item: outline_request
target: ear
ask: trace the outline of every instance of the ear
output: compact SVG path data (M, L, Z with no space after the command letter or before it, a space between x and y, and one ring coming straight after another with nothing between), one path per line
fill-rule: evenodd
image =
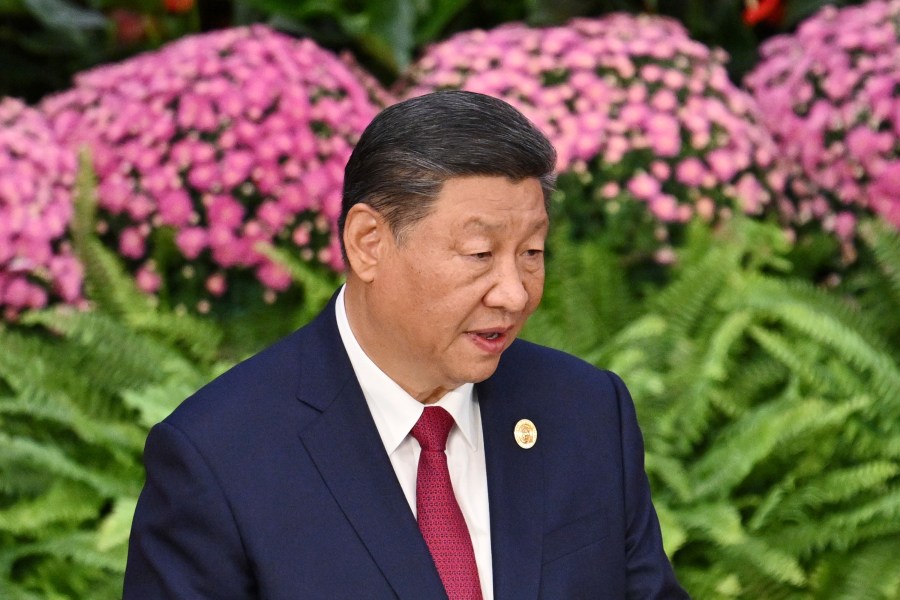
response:
M371 282L374 278L380 261L384 255L384 245L388 242L391 235L389 227L380 214L370 206L362 202L351 207L346 216L344 228L343 239L350 268L355 275L365 282Z

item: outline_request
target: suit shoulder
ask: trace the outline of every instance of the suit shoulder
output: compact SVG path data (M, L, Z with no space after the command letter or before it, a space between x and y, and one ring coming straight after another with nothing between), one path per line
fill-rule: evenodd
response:
M216 423L226 427L229 421L238 422L252 414L260 414L292 399L299 385L299 373L303 360L303 349L307 341L307 333L304 328L294 332L230 368L200 388L180 404L166 420L169 424L186 431Z

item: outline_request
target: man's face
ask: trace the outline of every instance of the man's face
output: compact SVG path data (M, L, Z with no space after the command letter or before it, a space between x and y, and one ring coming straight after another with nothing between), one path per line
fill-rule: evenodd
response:
M430 214L405 231L399 244L390 237L368 300L368 312L375 320L373 332L378 345L369 354L389 376L422 401L431 401L464 383L483 381L495 371L502 352L507 349L541 300L544 280L543 250L549 224L539 180L530 179L515 183L503 177L479 176L447 180Z

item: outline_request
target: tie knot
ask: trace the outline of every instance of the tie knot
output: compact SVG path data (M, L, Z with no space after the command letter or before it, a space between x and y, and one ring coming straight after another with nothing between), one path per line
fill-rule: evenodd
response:
M444 452L447 438L455 420L443 407L426 407L416 424L412 427L411 434L419 443L423 450Z

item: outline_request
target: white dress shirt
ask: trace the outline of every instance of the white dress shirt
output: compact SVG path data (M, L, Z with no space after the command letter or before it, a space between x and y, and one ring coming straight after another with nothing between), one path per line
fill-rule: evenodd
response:
M433 405L442 407L453 416L455 423L448 436L446 451L451 482L471 537L484 600L492 600L492 564L488 494L481 419L473 384L469 383L450 391ZM411 396L377 366L365 353L351 330L344 304L345 288L341 288L336 303L336 317L340 335L384 446L413 514L416 515L416 485L418 458L421 451L419 444L409 433L423 412L425 406Z

